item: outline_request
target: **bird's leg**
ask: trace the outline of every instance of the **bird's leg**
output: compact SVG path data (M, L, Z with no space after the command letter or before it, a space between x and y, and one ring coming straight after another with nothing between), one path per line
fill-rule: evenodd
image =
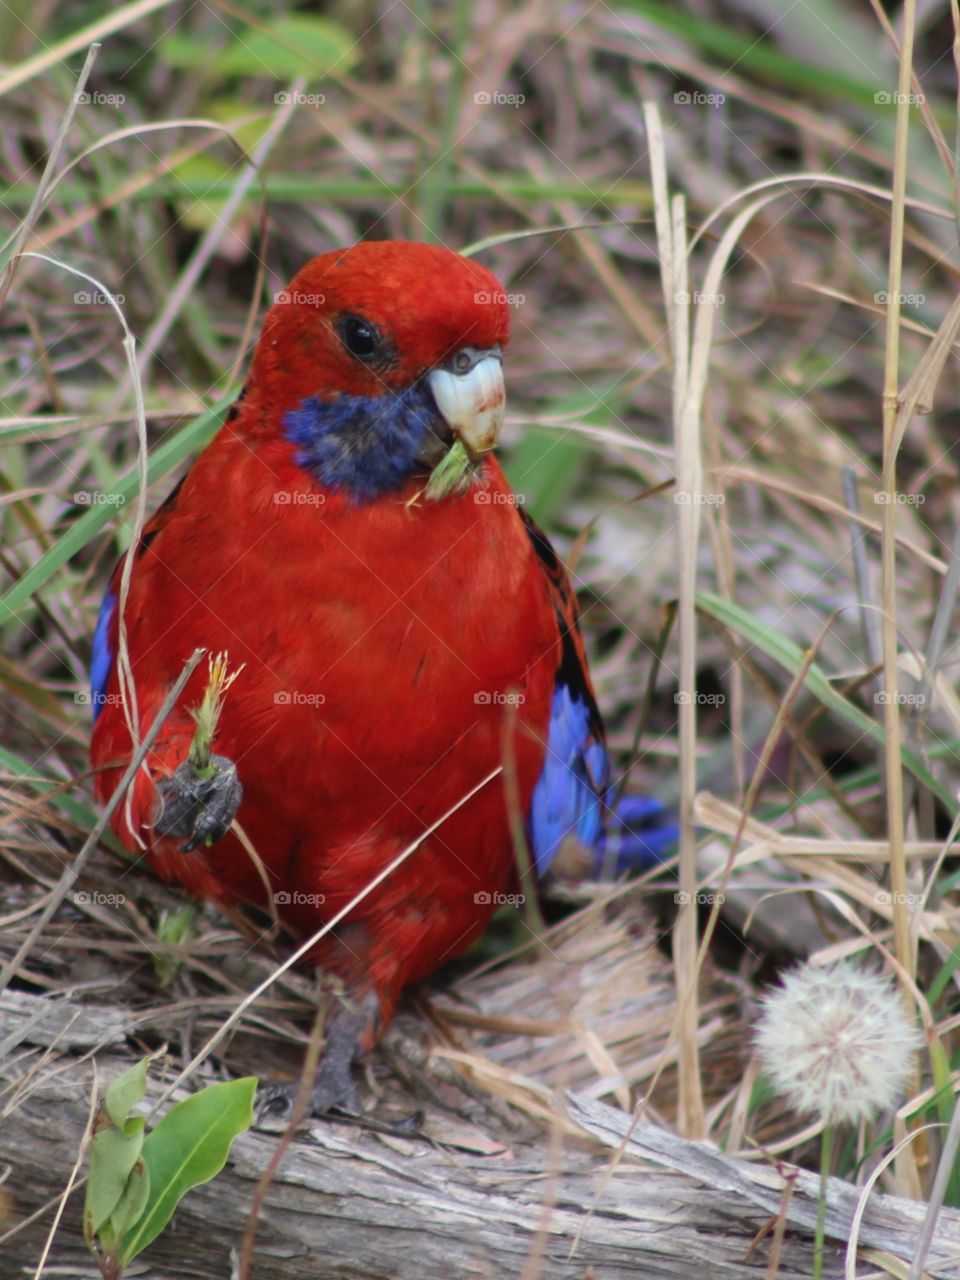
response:
M371 997L353 1008L339 1002L327 1023L324 1049L310 1093L309 1114L321 1115L335 1109L361 1115L361 1107L351 1069L354 1062L364 1055L372 1037L372 1018L369 1003L375 997ZM300 1088L299 1081L265 1087L261 1090L258 1102L258 1116L286 1119L291 1113Z
M154 830L162 836L187 838L180 851L188 852L202 845L208 845L220 839L228 830L242 801L243 791L234 762L222 756L210 755L208 769L199 773L189 759L183 761L171 776L158 780L157 787L162 806L154 824Z

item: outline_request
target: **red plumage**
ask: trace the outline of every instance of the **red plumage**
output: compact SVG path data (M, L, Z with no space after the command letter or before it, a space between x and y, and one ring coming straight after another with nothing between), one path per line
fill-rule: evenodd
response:
M571 625L575 609L564 574L548 578L495 459L482 462L481 486L436 502L423 500L425 473L414 473L397 491L367 502L321 484L302 464L283 428L284 415L312 396L399 394L458 349L505 346L508 315L499 283L482 266L434 246L384 242L322 256L305 267L266 318L244 394L228 421L146 528L137 554L124 616L142 727L148 726L194 647L229 651L230 666L246 665L227 697L213 748L236 763L245 793L237 817L265 865L282 917L301 933L312 932L360 891L396 855L503 760L505 726L511 723L519 795L525 810L541 770L561 647L558 605ZM376 992L382 1028L405 984L424 977L467 946L488 924L496 894L509 890L516 868L502 776L478 793L355 910L313 957L360 995ZM213 901L263 905L267 891L249 856L231 832L206 849L181 853L182 839L156 838L157 784L186 758L207 673L201 665L166 723L132 791L132 831L120 806L114 826L129 849L143 839L151 866L163 877ZM123 709L108 695L95 726L91 750L99 798L111 795L132 748ZM374 369L358 364L337 336L336 316L363 315L391 338L393 362ZM114 616L107 639L116 655L118 622ZM119 692L115 665L105 692ZM512 705L500 699L511 690L522 696Z

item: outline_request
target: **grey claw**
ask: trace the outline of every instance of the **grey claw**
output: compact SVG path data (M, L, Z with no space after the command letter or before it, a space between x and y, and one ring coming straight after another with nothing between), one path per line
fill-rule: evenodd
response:
M355 1115L362 1115L362 1110L355 1084L350 1074L325 1073L322 1064L309 1095L308 1115L322 1116L335 1109ZM274 1084L260 1089L257 1101L257 1117L260 1122L267 1119L287 1121L292 1114L300 1087L299 1082Z

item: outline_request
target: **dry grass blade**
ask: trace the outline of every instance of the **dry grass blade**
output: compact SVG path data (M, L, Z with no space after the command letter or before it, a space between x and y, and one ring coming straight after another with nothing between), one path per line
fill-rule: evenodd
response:
M83 92L100 49L99 44L93 44L88 51L82 70L76 82L76 89L58 129L56 137L48 155L43 173L35 190L29 210L19 226L10 246L9 257L0 280L0 309L4 307L22 250L53 186L62 151L76 112L80 96Z
M145 375L157 348L162 343L230 226L234 216L254 182L260 177L262 168L291 119L295 105L307 82L302 78L294 81L269 126L258 141L248 163L244 166L226 203L201 241L171 291L143 341L138 364L141 376Z
M114 11L108 16L92 23L3 74L0 78L0 95L6 94L67 59L76 52L136 22L149 14L170 4L172 0L135 0Z
M76 1159L56 1208L50 1228L34 1274L34 1280L41 1280L51 1248L60 1225L68 1199L78 1184L80 1168L87 1151L89 1142L93 1132L98 1108L99 1094L96 1084L91 1091L87 1122L82 1139L78 1146Z
M909 1145L919 1136L935 1129L936 1125L928 1125L917 1128L898 1142L890 1152L886 1154L866 1181L861 1191L851 1223L845 1258L844 1280L857 1280L860 1229L872 1192L886 1168L895 1161L904 1146ZM924 1222L924 1233L927 1228Z
M911 1264L909 1280L920 1280L932 1243L936 1229L938 1215L943 1207L948 1185L954 1170L960 1150L960 1107L955 1106L942 1148L934 1182L930 1194L916 1253Z
M156 717L137 747L114 792L74 860L65 870L56 888L51 894L32 930L0 973L0 992L4 991L33 945L50 921L58 907L79 877L87 861L97 848L101 837L163 725L203 655L204 650L196 650L186 664L158 710Z
M132 741L136 744L140 738L138 700L129 656L125 612L136 551L140 544L140 536L145 522L148 478L146 416L142 385L135 354L136 343L120 304L106 285L95 277L47 255L28 251L19 255L47 262L88 283L106 300L119 320L124 332L123 346L134 396L136 436L138 444L138 462L139 478L131 543L122 563L118 601L119 632L117 661L123 708ZM124 800L128 812L132 801L132 791ZM136 824L129 822L133 830Z
M891 218L883 405L883 488L887 498L882 514L881 561L883 675L886 698L884 705L887 823L891 849L890 885L894 900L894 923L897 958L903 968L913 975L916 961L910 942L910 924L907 906L907 870L904 849L903 768L900 757L900 713L898 667L896 545L896 528L899 510L896 500L898 439L900 320L901 306L904 222L914 27L916 14L914 0L905 0L899 76ZM922 384L918 383L915 394L919 397Z
M682 900L673 937L678 1003L678 1040L680 1048L680 1132L697 1138L703 1134L704 1118L697 1034L698 1024L697 981L696 839L693 824L693 803L696 791L696 573L702 475L698 406L688 402L690 305L685 206L682 197L669 198L664 141L656 106L648 102L644 108L649 140L660 267L672 362L676 485L675 496L687 499L679 505L678 548L678 628L680 648L680 848L679 877Z

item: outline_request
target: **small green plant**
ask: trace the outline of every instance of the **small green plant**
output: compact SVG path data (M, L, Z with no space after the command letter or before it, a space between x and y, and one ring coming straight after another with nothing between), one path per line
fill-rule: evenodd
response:
M188 903L176 908L163 908L157 917L154 931L157 942L174 947L183 947L189 944L196 935L196 909L192 903ZM180 958L174 954L154 954L154 966L161 984L165 987L170 985L180 967Z
M115 1079L107 1089L91 1143L84 1220L84 1235L105 1280L118 1280L127 1265L153 1241L166 1226L183 1196L192 1188L212 1179L223 1168L233 1140L252 1125L255 1076L209 1086L173 1106L151 1131L145 1134L145 1118L130 1113L145 1095L149 1058L145 1058Z

